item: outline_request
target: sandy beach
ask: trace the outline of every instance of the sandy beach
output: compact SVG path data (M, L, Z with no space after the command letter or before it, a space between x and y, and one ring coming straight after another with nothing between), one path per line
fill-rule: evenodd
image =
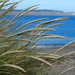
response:
M49 48L45 47L47 48L37 49L35 50L38 51L39 49L39 52L48 53L53 53L60 48ZM75 46L71 46L66 48L57 54L61 55L71 52L75 51ZM63 71L64 71L69 68L74 67L75 67L75 54L68 56L68 58L72 59L74 62L66 66ZM67 72L67 74L65 75L75 75L75 68L74 70ZM59 65L53 68L55 70L59 69L63 66L65 65ZM41 47L41 46L40 45L40 47Z
M49 53L54 52L60 48L64 46L63 44L62 46L60 45L58 46L57 44L57 48L55 44L55 48L53 45L49 45L43 46L44 45L40 46L42 45L38 46L37 45L36 50L40 50L38 51L43 52ZM61 54L59 55L65 54L70 52L75 51L75 46L72 46L68 47L59 52L58 54ZM42 48L41 49L41 47L42 47ZM54 48L53 49L53 47L54 47Z

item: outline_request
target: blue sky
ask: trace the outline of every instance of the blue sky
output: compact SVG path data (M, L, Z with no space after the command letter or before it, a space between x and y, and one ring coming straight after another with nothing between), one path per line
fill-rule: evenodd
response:
M19 4L16 9L23 9L25 8L32 5L39 4L39 8L38 9L60 10L60 11L64 11L64 12L75 12L75 0L24 0L20 3ZM19 0L16 0L16 1L19 1ZM14 0L15 1L15 0Z

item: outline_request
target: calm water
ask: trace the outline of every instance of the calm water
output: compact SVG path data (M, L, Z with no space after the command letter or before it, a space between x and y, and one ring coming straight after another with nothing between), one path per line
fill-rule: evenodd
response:
M52 16L48 15L50 16L46 15L48 16L44 15L39 15L33 16L35 15L26 15L22 16L20 19L19 17L19 22L17 19L16 21L18 24L21 23L23 24L36 19L43 18L51 18L47 20L46 21L58 18L63 17L71 17L69 18L68 19L64 21L54 22L50 24L46 25L47 26L59 23L65 23L65 24L57 26L51 27L54 29L59 30L57 31L48 31L44 33L46 33L59 35L64 36L69 38L71 39L56 39L58 38L52 39L43 39L38 41L42 41L42 43L39 43L43 45L43 44L47 45L54 44L65 44L70 42L74 40L75 40L75 17L73 16ZM41 22L42 21L30 24L28 28L25 29L28 29L34 27L36 25ZM12 17L13 17L13 16L12 15Z

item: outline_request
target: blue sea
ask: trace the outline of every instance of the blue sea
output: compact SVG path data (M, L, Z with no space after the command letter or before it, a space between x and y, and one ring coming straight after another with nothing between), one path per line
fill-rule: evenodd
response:
M50 39L50 38L38 40L40 41L38 42L43 41L39 44L44 45L63 45L68 43L74 40L75 40L75 16L68 16L70 15L64 16L58 16L54 15L56 16L52 15L54 16L50 15L22 15L24 16L20 17L19 22L17 19L16 21L17 23L21 23L22 21L23 24L37 19L44 18L50 18L44 21L43 22L51 20L58 18L65 17L69 17L67 20L55 22L51 23L45 26L48 26L59 23L65 23L62 25L60 25L52 27L54 29L58 31L46 31L45 33L53 34L67 37L70 39L60 39L54 38ZM29 27L27 29L31 28L35 26L41 22L40 20L39 22L35 22L29 25ZM12 15L10 16L14 16L16 15Z

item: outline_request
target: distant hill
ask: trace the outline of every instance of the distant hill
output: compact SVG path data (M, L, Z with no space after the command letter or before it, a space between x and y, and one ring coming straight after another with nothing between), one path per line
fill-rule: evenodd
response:
M42 10L34 10L32 11L39 12L43 11L50 12L62 12L64 11L53 10L49 10L46 9Z
M75 13L71 12L68 12L66 13L62 11L54 10L34 10L26 14L29 15L75 15ZM16 14L20 12L22 10L12 10L12 12L10 13L7 14ZM0 12L1 13L5 10L1 11Z
M66 13L62 11L52 10L35 10L30 12L29 11L28 15L75 15L75 13L66 12Z

